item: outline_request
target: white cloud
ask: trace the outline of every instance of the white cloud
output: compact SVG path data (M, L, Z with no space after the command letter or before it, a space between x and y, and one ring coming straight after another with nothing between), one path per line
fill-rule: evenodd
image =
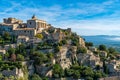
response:
M120 23L120 17L119 15L120 11L113 10L113 13L109 15L107 15L107 13L112 7L112 5L118 1L116 0L106 0L106 1L100 4L99 3L93 4L95 3L79 3L79 2L76 4L69 4L68 3L69 7L65 8L62 6L58 4L50 6L51 7L35 5L33 2L28 3L33 6L32 7L28 7L23 5L24 1L23 0L22 4L20 3L16 3L11 1L10 4L12 4L12 6L8 8L4 8L6 9L2 12L0 10L0 14L1 20L2 22L2 18L9 17L15 17L21 19L25 21L30 18L33 14L35 14L41 19L46 20L53 25L57 27L65 28L69 27L72 28L73 31L78 33L79 34L84 35L88 35L105 34L112 34L116 35L119 33L114 33L119 30L120 26L119 21ZM105 13L104 15L100 17L101 16L95 16L93 15L101 14L106 12L106 16ZM83 17L87 17L88 16L94 16L90 19L87 19ZM15 10L17 11L14 11Z

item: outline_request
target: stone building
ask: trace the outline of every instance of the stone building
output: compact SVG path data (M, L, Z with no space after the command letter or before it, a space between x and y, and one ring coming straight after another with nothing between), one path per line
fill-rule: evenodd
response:
M97 51L97 48L95 47L89 47L89 50L94 51L92 52Z
M97 66L95 65L100 65L101 68L103 65L103 63L101 62L99 57L92 54L86 54L88 53L85 54L81 53L79 54L78 55L78 59L79 63L87 66L92 66L90 67L95 68Z
M0 25L0 34L5 34L3 33L7 32L12 35L13 34L13 30L15 30L18 26L18 24L9 24L3 23L1 24Z
M17 41L18 45L19 43L23 43L28 42L29 38L30 37L24 36L18 36Z
M36 29L32 28L18 28L14 30L14 35L19 36L28 36L29 38L33 38L37 33L36 34Z
M4 23L9 24L19 24L23 22L24 21L14 18L10 18L12 17L8 18L5 18L3 19Z
M27 23L23 23L23 21L21 20L19 20L15 18L7 18L3 19L3 23L0 24L0 34L4 34L4 32L8 32L12 35L21 36L27 36L31 38L32 38L38 33L39 33L44 29L46 29L50 27L46 22L47 21L37 19L35 15L33 15L32 18L33 19L27 20Z
M14 76L17 77L15 76L19 77L23 77L23 73L22 69L14 68L16 69L10 70L4 70L0 73L3 73L1 74L8 77L10 76Z
M33 15L32 18L33 19L27 20L27 27L30 28L35 28L38 33L42 31L44 29L48 28L46 21L37 19L35 15Z
M108 61L107 66L109 70L109 72L111 75L115 75L115 73L119 71L120 73L120 61L118 60L113 60L109 62Z
M107 57L107 52L105 51L100 51L100 56L105 57Z

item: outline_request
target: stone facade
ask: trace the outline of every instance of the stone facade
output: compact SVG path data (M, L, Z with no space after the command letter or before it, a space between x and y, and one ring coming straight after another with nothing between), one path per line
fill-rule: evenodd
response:
M30 37L24 36L18 36L17 41L18 44L21 43L19 44L23 43L28 42L29 38Z
M8 18L3 20L3 23L0 24L0 34L4 34L4 32L8 32L12 35L21 36L27 36L31 38L33 38L36 34L41 32L43 29L47 29L49 26L46 22L46 21L41 20L37 19L34 15L32 18L33 19L27 20L27 23L23 23L23 22L24 21L13 18Z
M8 18L5 18L3 19L4 23L9 24L15 24L18 23L16 24L21 23L24 21L14 18L10 18L12 17Z
M94 51L92 52L97 51L97 48L95 47L89 47L89 50Z
M113 60L107 63L107 68L108 66L109 71L111 74L116 72L120 70L120 61L118 60Z
M3 70L1 73L5 76L9 76L7 77L12 76L23 77L23 73L21 69L18 69L16 68L12 70Z
M100 60L99 56L96 56L92 54L86 54L88 53L85 54L81 53L79 54L78 55L78 59L79 63L87 66L92 66L90 67L95 68L97 66L95 65L100 65L102 68L103 64Z
M14 31L14 35L19 36L28 36L29 38L33 38L36 34L36 30L33 28L19 28L15 30Z
M107 57L107 52L105 51L100 51L100 56L105 57Z
M27 20L27 27L30 28L35 28L38 33L42 31L44 29L48 28L46 21L37 19L34 14L32 18L33 19Z

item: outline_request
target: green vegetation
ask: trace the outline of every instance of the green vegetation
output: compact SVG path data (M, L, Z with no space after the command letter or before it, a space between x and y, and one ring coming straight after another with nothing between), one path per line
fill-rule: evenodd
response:
M3 61L1 62L0 63L0 71L5 70L11 70L17 68L15 67L19 68L22 68L22 64L19 62L13 62L7 61Z
M42 78L40 78L40 76L36 74L33 74L30 78L29 80L42 80Z
M116 59L116 55L117 53L115 49L111 47L109 48L108 48L104 45L99 45L98 50L92 53L94 53L95 54L89 54L96 57L95 58L100 56L101 61L103 61L103 67L102 67L99 65L95 65L95 68L87 66L85 66L81 63L79 62L81 57L78 56L80 52L81 53L87 53L84 55L88 56L87 50L88 48L93 46L93 43L91 42L87 42L86 41L85 46L81 46L79 42L80 36L79 36L75 33L71 33L71 35L69 35L69 32L65 30L60 29L61 33L61 36L63 32L63 36L61 41L61 39L57 41L56 39L49 39L45 38L42 33L37 34L35 37L39 38L41 42L37 43L29 43L17 45L17 47L16 48L12 48L12 45L6 52L6 54L2 55L0 55L0 71L5 70L11 70L17 68L21 68L23 71L25 75L24 74L24 78L20 78L20 80L27 80L28 76L29 78L29 80L48 80L48 78L43 74L40 74L37 70L39 69L36 69L38 67L45 67L45 69L52 70L52 78L56 78L69 77L73 79L78 79L93 80L97 80L97 79L102 77L106 77L106 75L109 75L109 71L107 67L106 62L111 60ZM10 44L15 42L16 41L16 37L15 36L11 36L10 34L6 32L4 35L0 37L0 44L6 44L7 41ZM22 65L22 64L20 63L24 61L26 61L30 62L29 64L34 66L35 67L35 73L33 75L29 76L28 75L28 71L27 66ZM47 30L49 35L51 35L53 38L53 34L55 34L55 31L60 31L53 28ZM61 66L62 61L64 61L64 64L68 64L70 67L70 68L64 70ZM64 50L63 47L67 47L68 50L66 54L64 56ZM107 56L103 56L104 54L101 56L102 52L107 52ZM55 59L55 63L54 64L51 62L54 58ZM87 59L85 64L90 63L90 59L87 63ZM0 74L0 79L4 76ZM11 76L9 77L13 80L13 76ZM71 62L70 66L69 63L70 60L71 61L70 64ZM102 72L101 68L103 68L103 72ZM68 59L63 59L65 57ZM81 56L84 58L84 56L80 55ZM61 53L61 55L58 54ZM61 50L62 48L63 50ZM62 54L63 52L63 56ZM120 67L119 65L118 67ZM42 71L40 72L42 73ZM56 55L57 54L59 55ZM47 71L46 72L47 74Z
M108 50L107 49L105 45L99 45L98 49L104 51Z
M55 78L59 78L64 76L64 72L60 65L59 64L55 64L54 66L53 64L53 77Z
M39 33L40 34L36 34L35 38L36 37L40 39L43 39L43 35Z
M7 44L16 43L17 37L13 35L11 35L7 32L6 32L2 35L0 35L0 44L3 45Z
M39 50L44 49L49 49L53 48L53 44L51 43L46 42L42 42L38 44L37 49L37 50L41 49Z
M20 54L17 54L17 60L20 61L24 61L24 56Z
M61 47L59 46L57 46L54 51L55 51L55 53L59 52Z
M67 40L61 40L59 43L60 46L62 46L66 44L67 44Z
M72 42L73 47L74 46L78 46L79 42L78 38L73 37L71 38Z
M83 66L79 65L81 66L77 65L72 65L70 69L66 69L65 72L66 76L69 77L74 76L72 77L78 79L79 78L83 78L87 80L96 80L99 78L107 76L105 74L98 70L99 71L93 71L92 68L85 66ZM90 79L88 79L88 78L89 78Z
M85 46L88 47L93 46L93 43L91 42L85 42Z
M37 65L41 65L42 64L50 61L47 55L41 52L37 52L39 51L35 52L31 55L31 59L35 60L35 63L33 64Z
M78 53L87 53L87 49L84 47L78 47L77 52Z

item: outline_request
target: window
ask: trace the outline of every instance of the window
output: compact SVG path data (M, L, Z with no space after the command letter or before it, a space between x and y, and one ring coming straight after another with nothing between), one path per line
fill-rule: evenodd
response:
M30 21L30 26L32 24Z

